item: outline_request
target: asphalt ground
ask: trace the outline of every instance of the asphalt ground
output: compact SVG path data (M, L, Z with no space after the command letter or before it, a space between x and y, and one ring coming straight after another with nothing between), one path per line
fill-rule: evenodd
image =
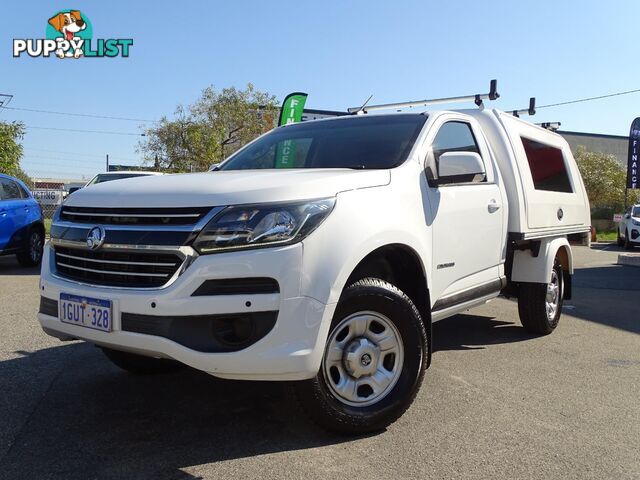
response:
M310 423L296 407L284 384L223 381L193 370L152 377L134 377L111 365L97 348L80 342L63 343L42 333L36 318L39 298L37 271L20 269L13 258L0 258L0 479L64 479L115 478L158 479L229 478L348 479L407 478L495 478L632 479L640 477L640 268L615 265L618 248L601 245L575 248L574 300L566 302L560 325L551 336L535 337L525 332L519 323L516 303L503 298L434 325L435 356L413 407L385 432L358 438L346 438L327 433Z

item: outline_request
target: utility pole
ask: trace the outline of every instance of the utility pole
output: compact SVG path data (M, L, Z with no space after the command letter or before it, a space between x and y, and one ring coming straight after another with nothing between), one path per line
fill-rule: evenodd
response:
M106 172L109 172L109 154L106 154Z

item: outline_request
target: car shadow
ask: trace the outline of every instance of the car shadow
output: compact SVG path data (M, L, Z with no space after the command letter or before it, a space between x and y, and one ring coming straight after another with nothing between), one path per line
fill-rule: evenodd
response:
M482 349L489 345L520 342L538 337L528 332L518 323L500 320L490 317L471 314L459 314L437 322L433 324L433 346L434 352L452 350L469 350Z
M640 268L634 266L614 265L607 265L575 269L573 280L573 298L565 303L564 313L588 321L635 333L640 334L640 317L638 313L638 301L640 297Z
M590 249L593 250L605 251L625 253L625 252L630 252L623 247L618 246L616 242L603 242L591 244Z
M8 431L22 414L25 424L15 428L11 445L3 458L0 444L0 478L195 478L181 470L186 467L278 452L312 448L354 440L329 433L309 422L293 402L287 385L279 382L247 382L222 380L189 368L174 373L151 376L135 376L122 371L111 364L97 348L81 342L33 352L14 352L18 358L0 362L0 377L18 382L0 394L0 404L9 406L0 419L0 431ZM43 388L40 399L31 399L32 406L25 411L26 400L21 397L38 388ZM39 383L21 388L20 382L31 382L30 374L41 377L47 368L49 373Z
M22 267L18 262L14 255L9 255L0 257L0 276L7 275L21 276L38 275L40 274L40 267Z

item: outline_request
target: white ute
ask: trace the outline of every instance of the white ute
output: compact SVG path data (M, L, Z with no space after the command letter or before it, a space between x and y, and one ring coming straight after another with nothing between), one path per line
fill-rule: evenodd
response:
M346 433L361 433L384 428L403 414L415 397L431 359L431 324L501 295L517 297L522 327L541 335L552 333L560 318L563 300L571 297L572 254L568 236L589 237L590 211L585 189L569 146L560 136L500 111L483 108L481 95L477 110L362 115L375 107L359 108L359 114L284 126L263 135L228 158L215 172L147 177L96 185L73 194L55 215L42 266L39 321L46 333L64 340L81 339L99 346L116 365L135 373L159 372L182 363L224 379L289 380L304 410L323 427ZM281 168L283 154L287 154L290 168Z

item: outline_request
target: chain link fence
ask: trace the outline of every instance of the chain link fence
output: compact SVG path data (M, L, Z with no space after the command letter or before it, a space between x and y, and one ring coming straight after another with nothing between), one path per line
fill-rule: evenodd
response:
M26 147L21 163L23 173L19 177L29 189L41 207L47 232L49 231L51 221L56 211L69 196L76 190L82 188L97 175L107 173L107 163L103 160L96 157L76 158L79 154L69 152L68 157L63 157L64 152L56 152L50 156L47 152ZM109 164L111 171L131 170L144 171L153 169L142 165L142 161L134 159L121 159L114 157L114 164Z

